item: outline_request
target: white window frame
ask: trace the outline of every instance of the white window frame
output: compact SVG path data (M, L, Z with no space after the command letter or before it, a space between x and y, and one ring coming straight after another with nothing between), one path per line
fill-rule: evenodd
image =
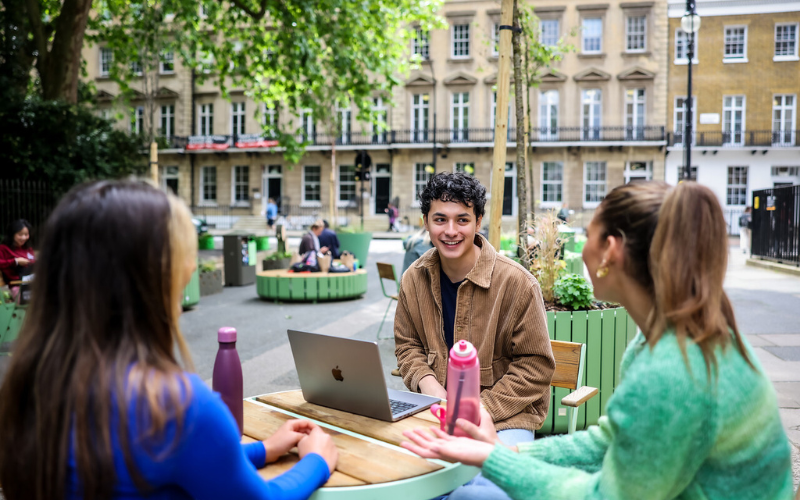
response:
M675 96L673 103L673 134L685 134L685 130L684 126L678 127L679 113L681 117L680 120L685 126L686 104L685 106L686 96ZM693 95L692 102L692 123L693 133L692 144L696 144L697 126L697 115L696 111L697 107L697 97ZM682 135L682 141L679 143L674 143L683 145L685 139ZM682 105L678 105L678 100L682 100Z
M412 187L412 207L420 207L420 201L419 196L426 186L433 174L426 171L426 168L431 164L427 163L414 163L414 175Z
M749 171L749 166L727 166L726 189L726 207L743 207L747 205L748 197ZM744 185L740 182L733 184L731 182L732 175L736 176L735 180L740 181L742 180L742 171L744 174ZM742 200L742 203L731 203L732 197L737 198L734 201ZM744 193L740 192L743 188Z
M451 135L451 140L456 141L464 141L468 139L469 119L469 109L470 103L469 96L470 92L453 92L451 95L450 106L451 126L452 124Z
M582 35L581 36L581 52L584 54L601 54L603 50L603 17L587 17L582 19L581 26ZM598 48L591 50L587 49L587 29L586 25L587 21L596 21L599 23L600 29L599 35L593 35L592 38L597 37L599 41Z
M428 142L429 113L430 105L430 94L426 93L411 94L411 120L412 142Z
M302 200L301 206L306 207L321 207L321 185L322 173L320 165L304 165L303 167ZM319 193L319 200L310 200L306 198L306 186L316 187ZM318 169L318 174L319 180L308 180L307 177L309 168L314 168Z
M674 53L675 57L673 63L676 65L688 65L688 51L689 35L680 28L676 28L675 35ZM694 52L692 60L692 64L694 65L698 64L698 43L699 37L695 36L694 43ZM679 44L683 44L683 55L679 57Z
M336 192L337 206L342 207L347 207L358 202L358 194L359 196L358 184L355 178L355 165L338 165L338 174ZM351 187L353 194L352 200L342 200L342 186L348 187L348 191ZM349 170L351 174L351 179L344 180L343 175Z
M463 173L475 177L475 169L474 162L458 162L454 163L453 170L454 173ZM468 166L471 170L471 172L467 170Z
M161 136L170 139L174 134L175 104L170 104L168 105L161 105L160 110Z
M602 90L597 88L591 89L581 89L581 139L585 141L594 140L600 140L602 137ZM598 99L591 98L589 92L594 91ZM588 116L586 107L587 103L590 106ZM590 124L587 128L586 124L587 118Z
M470 58L470 23L461 23L451 25L451 58L456 59L466 59Z
M748 25L726 25L723 29L723 63L747 63L748 59L747 55L748 29ZM731 56L725 54L725 50L728 43L727 39L728 37L728 30L738 30L743 29L743 53L740 55Z
M512 213L508 214L503 213L501 217L507 217L516 218L518 214L518 209L519 205L517 193L517 185L516 162L506 162L503 180L504 184L507 177L512 179L511 197ZM487 196L487 200L491 200L491 196ZM490 192L491 190L491 180L490 182Z
M167 180L174 180L178 181L179 189L180 191L180 171L179 167L174 165L169 165L161 168L161 185L162 189L166 190L168 186Z
M648 181L652 180L653 172L653 168L652 161L626 161L625 165L624 176L624 181L626 184L630 182L632 177L642 177L642 171L635 171L631 170L631 163L644 163L646 168L644 172L645 174L645 178L644 180Z
M143 74L143 67L141 62L139 61L132 61L130 64L131 73L135 76L142 76Z
M722 124L723 138L723 146L743 146L745 142L746 130L746 95L723 95L723 102ZM741 110L741 123L740 132L736 132L734 126L735 111ZM741 108L735 107L735 101L737 97L742 97L742 104ZM728 123L726 116L726 112L730 112L730 130L725 130ZM730 133L729 141L725 142L724 133ZM731 106L725 106L726 99L731 99ZM738 140L735 140L738 133Z
M264 133L265 136L273 137L277 137L277 120L278 116L277 109L273 103L273 107L269 107L266 103L262 103L261 107L262 113L262 127L268 127L269 131Z
M200 201L199 205L204 206L218 206L218 185L217 166L202 166L200 170ZM215 198L206 198L206 190L208 179L207 172L211 172L207 169L213 169L214 175L214 180L213 185Z
M197 135L202 136L208 136L213 135L213 103L207 103L203 104L198 104L198 108Z
M795 142L796 129L797 116L796 118L797 100L797 94L775 94L773 97L772 122L773 144L777 144L783 146L793 146ZM789 107L785 103L787 97L792 97L792 103ZM786 116L787 111L791 113L791 118L787 121ZM780 113L780 120L775 119L776 111ZM782 101L780 105L776 105L776 101L779 97ZM778 129L774 128L778 120L779 125ZM777 135L778 140L775 139Z
M540 139L551 141L558 141L558 135L560 96L559 90L554 89L544 91L540 91L539 100L539 135ZM555 126L552 125L555 120Z
M540 183L540 208L552 208L561 207L564 201L564 194L563 190L564 184L564 173L563 162L559 161L554 161L550 162L541 162ZM556 187L557 200L546 200L545 186L552 186ZM557 167L556 173L558 178L550 179L545 179L545 172L548 168L548 165Z
M136 134L142 134L144 131L144 106L135 106L133 109L133 114L131 122L131 133Z
M174 74L175 70L174 53L173 51L163 51L160 58L159 65L159 72L162 74ZM166 69L165 66L166 63L170 63L171 67L170 69Z
M546 46L554 47L557 46L560 39L560 19L541 19L539 29L540 39L540 43ZM546 33L545 27L545 23L555 23L555 30L554 39L550 38L554 34Z
M250 167L247 165L236 165L231 170L231 207L250 207L250 202L249 190L250 188ZM241 181L237 179L237 175L240 171L240 169L246 169L247 174L245 180ZM237 187L241 187L244 187L245 200L238 199Z
M491 57L499 57L499 29L500 23L496 22L492 22L492 30L490 35L491 51Z
M382 129L374 123L371 123L372 141L374 143L386 143L388 139L388 109L382 97L374 97L373 102L372 111L375 118L381 117L381 122L387 126Z
M230 131L231 135L241 135L245 134L245 121L246 117L245 110L245 102L243 101L231 102L231 122Z
M99 54L99 75L102 77L108 77L110 73L113 63L113 50L107 47L101 47ZM108 67L104 67L105 64Z
M625 115L626 139L633 140L637 140L643 138L646 116L647 97L646 88L639 88L625 89Z
M337 111L340 128L340 135L339 139L341 144L348 144L351 142L352 124L352 114L349 107L337 107Z
M304 140L307 139L314 143L316 139L316 129L311 109L306 109L301 111L299 117L299 127L301 130L300 140Z
M428 60L430 57L430 52L429 33L425 32L422 28L417 27L415 30L415 35L412 39L412 54L420 55L423 60Z
M608 171L607 162L603 161L585 161L583 167L583 195L582 199L584 208L596 208L602 201L608 192ZM602 166L602 180L589 180L588 178L590 163L593 166ZM602 186L602 195L596 200L587 201L588 189L589 186Z
M626 16L625 25L625 49L627 53L642 53L647 51L647 14L643 15L638 15ZM642 26L641 24L642 32L631 33L631 21L642 19ZM630 44L632 36L638 37L641 36L642 40L642 47L638 48L631 48Z
M491 111L490 114L490 121L492 133L494 133L496 116L496 107L497 93L496 91L492 91L490 102ZM511 126L513 115L511 112L511 99L509 102L507 117L507 133L510 140L512 138L511 131Z
M798 39L800 36L800 23L792 22L786 23L776 23L774 30L774 52L773 61L777 62L788 61L796 61L800 60L798 56ZM788 40L778 40L778 29L784 27L794 27L794 37L793 41L789 41L789 43L793 43L794 49L792 54L777 54L777 44L785 42Z

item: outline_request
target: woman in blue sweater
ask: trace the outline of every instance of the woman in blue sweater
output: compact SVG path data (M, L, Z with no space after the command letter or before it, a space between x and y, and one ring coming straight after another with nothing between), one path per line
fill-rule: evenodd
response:
M179 351L185 365L192 365L179 325L182 292L195 268L197 239L186 206L174 197L140 182L97 182L78 187L66 195L48 220L42 244L32 302L0 395L0 482L7 500L111 499L155 498L160 499L305 499L326 482L338 459L336 449L328 435L311 422L289 421L267 441L240 445L237 425L225 404L197 376L181 369L174 352ZM255 471L297 446L301 460L293 469L271 481L264 481Z

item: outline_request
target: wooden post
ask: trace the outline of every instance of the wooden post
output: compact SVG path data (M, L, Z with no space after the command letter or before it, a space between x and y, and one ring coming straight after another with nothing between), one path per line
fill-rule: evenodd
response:
M508 126L509 80L511 65L511 52L512 30L501 28L499 44L499 67L497 81L497 100L495 110L494 150L492 167L490 217L489 228L489 241L498 251L500 248L500 240L506 157ZM502 0L501 9L501 26L511 26L513 19L513 0Z
M150 145L150 175L153 182L158 187L158 147L156 141L152 141Z

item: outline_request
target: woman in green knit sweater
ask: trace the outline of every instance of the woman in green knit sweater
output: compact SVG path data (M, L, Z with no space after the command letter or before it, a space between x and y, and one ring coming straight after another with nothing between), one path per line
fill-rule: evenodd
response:
M460 419L457 424L474 438L454 438L436 429L407 432L405 447L425 457L450 459L482 467L482 473L514 499L713 500L722 499L789 500L793 496L789 444L780 421L775 392L747 341L738 331L730 302L722 287L727 265L727 231L721 208L713 192L693 182L684 182L673 188L658 182L628 184L614 189L599 206L589 227L583 255L597 298L622 304L642 330L627 349L620 366L622 381L608 402L607 413L595 426L572 435L541 439L509 449L499 442L489 418L479 427Z

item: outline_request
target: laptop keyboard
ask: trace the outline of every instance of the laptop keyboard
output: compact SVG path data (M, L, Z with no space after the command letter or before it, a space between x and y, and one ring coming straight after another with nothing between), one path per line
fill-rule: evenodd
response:
M396 415L403 412L415 407L417 405L401 401L389 399L392 415Z

